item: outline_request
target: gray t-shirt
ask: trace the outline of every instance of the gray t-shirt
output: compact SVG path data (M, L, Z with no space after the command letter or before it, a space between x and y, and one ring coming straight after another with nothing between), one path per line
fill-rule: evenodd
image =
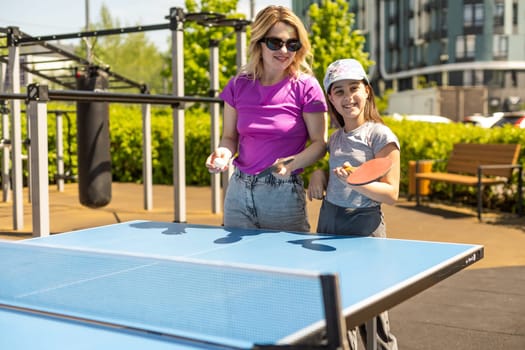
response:
M394 143L399 150L400 146L397 136L384 124L372 122L367 122L357 128L347 133L342 129L335 131L331 136L328 145L328 150L330 154L329 163L330 171L348 161L353 167L357 167L366 161L373 159L378 152L384 148L387 144ZM329 176L329 179L326 192L326 200L338 206L348 208L359 208L376 206L380 204L355 191L348 185L335 176Z

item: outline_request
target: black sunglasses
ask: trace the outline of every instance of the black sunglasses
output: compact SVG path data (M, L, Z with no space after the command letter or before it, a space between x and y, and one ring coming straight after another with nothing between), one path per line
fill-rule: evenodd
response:
M302 46L301 42L297 39L289 39L286 41L281 40L280 38L272 37L267 37L259 40L260 43L265 43L268 49L275 51L279 50L284 46L282 45L286 46L286 49L291 52L295 52L299 50Z

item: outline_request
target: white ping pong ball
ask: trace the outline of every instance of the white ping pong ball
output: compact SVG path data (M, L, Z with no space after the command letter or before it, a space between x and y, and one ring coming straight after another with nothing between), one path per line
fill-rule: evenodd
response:
M214 162L213 163L214 167L223 169L222 168L227 165L227 161L225 159L221 158L215 158Z

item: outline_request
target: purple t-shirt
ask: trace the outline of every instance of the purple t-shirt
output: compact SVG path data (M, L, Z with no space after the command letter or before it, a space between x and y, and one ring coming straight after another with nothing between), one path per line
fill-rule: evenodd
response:
M289 77L274 85L268 86L262 86L259 80L254 80L242 75L231 79L220 94L219 97L237 110L237 131L239 135L239 144L238 155L234 160L233 164L245 173L254 175L272 165L276 159L294 155L304 150L308 137L308 132L303 117L303 113L325 112L327 107L323 91L318 82L313 76L302 74L296 79Z

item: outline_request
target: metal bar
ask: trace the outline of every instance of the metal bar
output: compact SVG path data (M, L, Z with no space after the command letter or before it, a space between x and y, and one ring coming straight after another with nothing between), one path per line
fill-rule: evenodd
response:
M11 198L10 194L11 194L10 190L11 186L9 166L10 166L10 147L5 147L5 143L8 139L10 143L9 122L9 118L7 105L6 101L0 101L1 105L2 113L2 144L4 147L2 147L2 194L3 192L2 198L3 202L8 202Z
M64 176L64 164L63 141L63 114L57 111L56 116L56 153L57 161L56 159L57 167L57 172L56 177L57 189L60 193L64 191L64 185L65 181Z
M327 275L321 275L321 280L326 326L326 336L328 343L328 349L346 350L350 348L347 339L347 331L344 319L341 312L342 308L338 276L326 274Z
M26 43L37 43L45 41L50 41L80 38L122 34L140 32L146 31L168 29L169 27L169 22L164 24L159 24L140 26L126 27L111 29L100 30L80 32L74 33L58 34L43 36L25 36L17 39L16 42L21 44Z
M55 59L43 60L39 61L37 60L24 62L22 65L24 66L33 65L33 66L41 64L45 64L61 62L68 62L72 60L68 58L63 58L61 59ZM46 69L38 69L43 71L52 70L63 70L67 68L57 68L53 69L50 68ZM35 53L29 53L26 55L35 56ZM54 53L51 51L47 52L50 53Z
M12 179L13 201L13 230L19 230L24 228L23 190L22 150L21 129L21 122L20 99L13 99L11 102L11 119L12 135L11 139L12 163ZM8 74L10 79L9 90L14 94L20 94L20 58L19 56L20 48L16 46L9 46L9 53Z
M50 100L59 101L104 102L123 103L146 104L170 105L175 106L184 102L219 103L224 103L221 99L217 98L207 97L178 96L168 95L155 95L107 92L100 92L73 90L49 90L48 94ZM18 93L0 93L0 99L13 100L25 100L26 95Z
M210 67L209 65L210 73L210 96L216 97L219 89L219 40L210 40ZM212 195L212 213L222 213L221 178L221 173L212 173L211 175ZM211 123L211 151L213 152L218 146L220 140L219 131L219 113L220 113L218 104L214 103L210 105Z
M78 56L74 54L50 43L44 42L42 42L38 44L52 51L53 52L58 53L72 60L84 65L89 65L90 63L89 61L84 58Z
M177 105L173 110L173 173L174 195L174 221L183 223L186 222L186 197L185 176L186 172L185 165L185 147L184 138L185 134L184 119L185 118L184 109L181 105ZM183 21L184 15L182 9L178 8L171 8L170 12L172 36L172 75L173 95L177 97L184 96L184 59L182 54L176 54L183 52L184 31L183 26Z
M479 221L482 221L482 192L483 188L482 181L482 171L481 167L478 167L477 172L477 217Z
M143 135L143 179L144 201L144 210L153 210L153 192L152 159L151 130L151 104L142 104L142 118L143 124L142 129Z
M76 69L72 68L66 68L62 67L60 68L38 68L37 72L38 71L40 72L44 72L69 71L73 71ZM65 75L59 76L61 75L57 75L55 77L60 77L75 78L71 75ZM25 65L23 69L26 71L29 71L27 67L26 69Z
M523 171L521 164L518 168L518 180L517 199L518 203L517 204L517 211L519 216L523 216L523 192L522 185L523 187L522 169Z
M32 144L30 149L32 174L30 176L33 207L32 218L32 227L33 237L41 237L50 235L49 213L48 166L47 122L47 87L34 84L28 85L28 98L29 102L28 109L28 115L30 123L30 131L29 136Z
M43 74L38 70L25 68L24 70L27 72L44 79L50 82L52 82L70 89L72 89L76 88L76 84L69 84L58 79L58 76L54 76Z
M366 350L377 350L377 340L376 336L377 332L377 317L372 318L366 322Z
M48 50L46 51L33 51L20 53L20 55L28 55L35 56L39 54L47 54L52 53L59 54L65 58L60 59L56 59L39 62L40 61L34 61L31 63L27 63L27 65L31 64L36 65L40 63L64 61L70 60L75 62L80 65L89 66L90 62L85 59L46 42L40 42L36 43L32 42L27 43L23 41L34 39L33 37L23 32L19 31L17 27L10 27L11 31L10 39L14 45L23 47L24 46L37 45ZM131 80L109 70L105 70L107 74L113 77L134 87L139 88L142 92L144 89L143 84ZM34 68L30 70L26 69L28 71L47 80L55 82L68 88L74 88L74 84L73 86L62 83L55 78L57 77L47 76L41 72L45 71ZM4 60L2 56L0 56L0 60Z
M68 91L59 91L49 90L49 96L50 100L73 101L109 102L134 103L164 104L167 105L177 105L183 102L221 102L221 100L217 98L197 97L190 97L179 95L157 95L135 94L116 93L108 92L98 92L70 90Z
M25 140L21 143L27 147L27 155L22 154L22 160L26 159L27 165L28 179L31 179L32 175L31 148L30 138L31 130L30 132L31 124L31 118L29 118L29 109L27 108L25 112L26 122L26 134L27 136ZM32 185L31 181L27 181L27 187L28 193L27 197L28 203L32 203L32 193L31 189Z

